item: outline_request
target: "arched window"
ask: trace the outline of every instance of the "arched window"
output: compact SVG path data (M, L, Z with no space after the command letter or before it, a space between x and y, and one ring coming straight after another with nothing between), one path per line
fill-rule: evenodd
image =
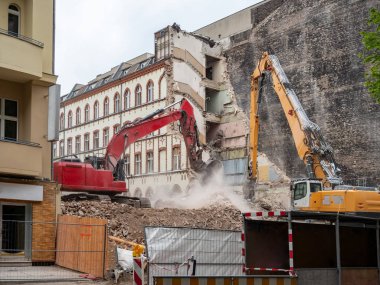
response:
M124 109L126 110L130 108L130 90L128 89L127 88L124 94Z
M135 89L135 106L140 106L142 103L142 89L140 84L138 84Z
M62 114L61 112L60 119L59 129L62 130L64 129L64 123L65 121L63 112Z
M104 110L104 116L108 116L109 114L109 100L107 96L104 100L103 106Z
M79 107L76 109L76 125L79 125L81 122L81 111Z
M116 113L120 112L120 96L117 92L114 97L114 113Z
M147 85L147 102L152 102L154 99L154 88L153 81L149 80L148 84Z
M99 117L99 103L97 100L94 105L94 120L98 119Z
M85 123L89 122L90 116L90 107L88 103L85 107Z
M19 28L20 24L19 22L20 16L20 12L18 7L14 5L9 5L8 10L8 33L12 35L16 35L16 37L19 33Z
M70 110L68 114L68 128L71 128L72 126L72 111Z

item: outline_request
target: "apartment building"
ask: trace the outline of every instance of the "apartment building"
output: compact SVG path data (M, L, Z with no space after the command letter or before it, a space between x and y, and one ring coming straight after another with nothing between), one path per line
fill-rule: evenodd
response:
M155 54L145 54L125 62L98 76L84 85L76 84L69 94L62 97L60 111L60 130L59 141L53 147L53 155L56 160L76 156L83 161L85 157L95 155L100 156L104 155L106 147L113 135L126 123L145 116L185 97L193 105L199 131L199 138L202 145L207 143L207 131L219 122L225 105L231 101L227 93L225 83L225 60L221 54L222 47L205 37L184 31L174 24L154 33L155 47ZM184 141L178 130L178 124L173 123L130 145L125 152L125 171L130 195L140 197L159 198L161 191L168 193L184 193L191 177Z
M49 261L54 260L54 252L46 252L55 246L55 231L53 226L42 226L56 221L57 207L57 185L51 181L51 143L48 139L48 109L49 100L59 98L59 94L53 92L49 87L55 84L57 77L54 73L54 0L1 0L0 6L0 138L0 261Z

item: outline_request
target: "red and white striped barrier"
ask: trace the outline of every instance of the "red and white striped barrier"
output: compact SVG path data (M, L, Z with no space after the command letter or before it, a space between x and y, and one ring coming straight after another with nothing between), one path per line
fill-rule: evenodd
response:
M248 268L243 265L243 273L247 271L276 271L287 272L291 275L295 275L294 270L294 263L293 256L294 258L293 249L293 239L292 226L289 220L288 227L288 239L289 261L289 269L270 268L256 267ZM268 211L266 212L260 211L258 212L252 212L242 213L244 218L263 217L284 217L288 216L288 211ZM246 257L246 251L244 246L245 244L245 234L244 229L241 234L241 239L243 243L242 250L242 256Z
M143 285L144 283L144 271L142 267L142 260L141 256L137 257L133 257L133 284L136 285Z
M252 217L272 217L287 216L287 211L268 211L266 212L260 211L258 212L254 212L242 213L243 217L247 218Z

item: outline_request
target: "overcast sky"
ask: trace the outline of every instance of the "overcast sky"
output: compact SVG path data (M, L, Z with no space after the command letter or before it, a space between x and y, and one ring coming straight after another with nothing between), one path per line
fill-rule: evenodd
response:
M154 53L154 32L175 22L180 25L183 30L193 31L256 3L261 0L163 0L156 1L140 0L56 0L56 41L55 72L58 76L58 84L61 84L61 95L67 94L71 90L75 83L85 84L100 74L125 61L146 52Z

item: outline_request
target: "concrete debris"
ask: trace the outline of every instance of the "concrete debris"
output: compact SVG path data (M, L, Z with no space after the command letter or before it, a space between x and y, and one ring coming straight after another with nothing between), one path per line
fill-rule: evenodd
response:
M158 226L179 227L200 228L230 230L241 230L242 223L240 211L233 207L227 204L220 204L197 209L175 209L167 208L163 209L145 208L136 208L123 204L114 203L107 201L72 201L61 203L62 214L103 218L108 219L109 235L115 236L130 241L140 243L144 243L144 226Z

